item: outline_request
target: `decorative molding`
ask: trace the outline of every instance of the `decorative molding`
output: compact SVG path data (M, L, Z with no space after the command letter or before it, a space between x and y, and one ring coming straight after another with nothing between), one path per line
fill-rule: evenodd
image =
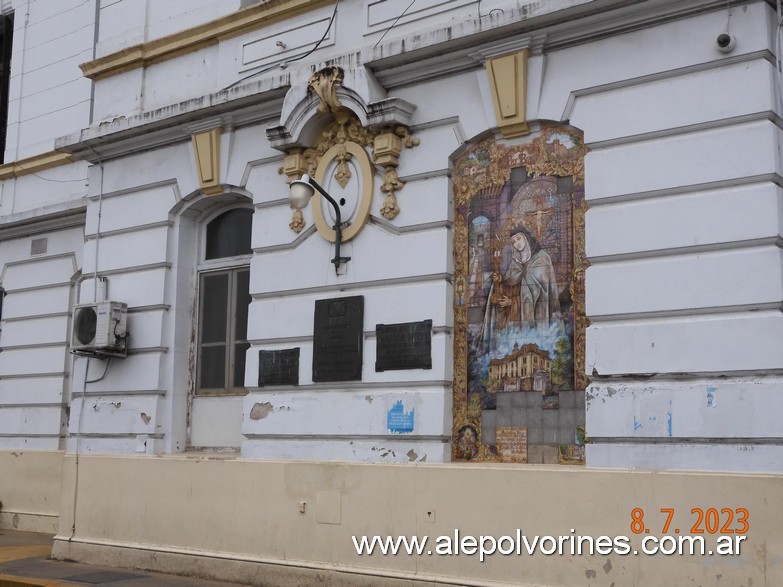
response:
M46 207L41 209L42 213L36 215L26 212L2 217L0 224L0 242L21 237L28 237L78 227L84 227L86 219L86 208L83 202L69 203L69 207L65 208L58 206L54 207L52 212L46 214Z
M291 86L286 94L280 114L279 126L267 129L267 137L274 148L285 151L294 147L306 147L311 145L325 113L341 124L345 124L352 118L358 118L360 125L369 129L387 125L410 126L416 106L400 98L388 96L385 90L378 82L374 73L365 66L352 63L346 68L334 66L323 68L306 79L300 79L293 71L290 80Z
M56 139L55 148L60 151L72 154L76 159L83 159L95 163L181 143L189 139L195 130L203 130L193 123L206 116L219 121L218 125L235 129L260 122L271 121L278 116L288 80L287 76L283 75L251 82L241 87L203 95L199 97L127 117L120 117L93 125L82 130Z
M381 183L380 190L387 195L380 210L382 216L390 220L394 219L400 212L396 197L396 192L404 187L405 183L398 176L396 169L399 164L399 158L403 145L409 148L419 145L420 140L411 136L410 131L406 128L401 126L394 129L388 129L375 137L373 155L375 163L385 168L385 173Z
M684 195L696 192L710 191L725 188L749 185L770 182L783 189L783 176L773 173L725 179L717 181L683 185L653 190L588 199L591 208L601 205L609 205L622 202L638 201L675 195Z
M720 319L727 315L734 317L743 315L748 318L755 316L760 312L768 312L772 316L777 316L783 308L780 302L767 302L765 303L747 304L727 306L712 306L696 308L669 310L659 310L609 314L593 314L589 316L591 326L596 326L620 324L625 325L640 322L661 321L669 319L694 318Z
M431 273L418 275L354 282L346 282L340 285L340 291L346 291L361 290L366 292L375 287L386 287L413 284L430 283L434 282L438 283L442 282L453 283L453 273ZM283 297L289 295L303 296L313 294L334 293L334 285L324 285L285 290L279 290L251 294L252 300L258 300ZM342 388L351 382L341 382ZM393 383L398 386L398 381Z
M6 164L0 166L0 180L2 180L19 177L55 167L69 164L75 160L71 154L52 151Z
M222 40L229 39L285 20L292 19L322 7L332 5L335 0L266 0L266 1L240 10L203 24L183 31L118 51L80 65L84 76L96 81L139 68L185 55L216 44Z
M303 154L303 149L299 148L292 148L283 160L283 167L279 169L279 173L285 174L289 184L293 181L300 179L303 174L307 172L308 166L305 158ZM298 233L302 231L306 225L302 211L298 209L294 209L291 222L289 223L289 227L293 232Z
M776 61L774 55L766 49L757 51L694 64L674 69L670 69L630 78L618 80L585 88L573 90L570 94L560 120L571 120L577 98L634 87L658 81L669 80L683 76L687 76L716 69L722 69L740 63L750 63L760 60L765 60L775 67Z
M767 110L732 117L661 129L630 135L625 135L586 144L591 152L623 145L629 145L664 138L682 136L715 129L733 127L738 125L761 121L769 121L783 131L783 119L773 111Z
M366 149L372 147L372 162L385 169L381 182L380 191L386 194L380 213L390 221L400 212L395 194L406 185L398 176L396 170L403 147L412 148L420 144L420 140L413 137L407 127L400 125L385 126L369 129L364 127L358 118L352 116L341 122L337 120L325 128L310 148L293 147L289 150L282 167L277 172L286 176L289 182L299 178L304 172L313 175L320 184L323 179L322 160L329 154L327 163L333 160L337 162L335 177L343 189L352 176L347 162L361 150L366 156ZM334 229L326 225L322 212L314 210L314 219L322 236L331 242L336 238ZM368 218L362 210L360 215L362 219L357 225L355 218L353 225L343 232L343 242L347 242L357 234ZM299 232L306 226L301 211L296 210L288 226L295 232ZM362 172L362 191L373 190L374 177L371 170ZM372 191L367 199L368 204L372 202ZM366 197L362 194L361 199L363 205ZM354 146L347 150L349 144ZM363 163L358 161L361 168Z
M359 169L361 174L358 200L351 224L342 231L342 242L348 242L358 234L368 221L374 192L374 174L369 155L362 145L352 141L338 142L326 152L320 160L315 173L315 179L319 184L324 185L327 172L330 168L332 161L337 162L337 168L333 176L344 189L350 178L350 172L346 160L353 160ZM330 242L336 242L336 230L325 220L319 196L313 205L313 218L317 229L321 236Z
M783 250L783 239L779 236L768 236L751 239L717 242L656 249L637 250L628 252L599 255L590 255L591 266L627 261L631 261L691 255L708 254L714 252L739 251L753 248L774 246Z
M193 134L192 139L194 150L196 167L201 190L206 195L213 196L223 193L223 189L220 183L220 147L221 127Z
M348 115L337 96L337 86L342 85L344 78L344 71L341 67L330 66L314 73L308 80L308 94L315 93L321 101L316 110L319 113L332 113L339 122L347 120Z
M526 118L527 66L530 50L526 48L512 54L487 59L486 66L498 125L499 129L505 138L512 138L526 135L530 133Z

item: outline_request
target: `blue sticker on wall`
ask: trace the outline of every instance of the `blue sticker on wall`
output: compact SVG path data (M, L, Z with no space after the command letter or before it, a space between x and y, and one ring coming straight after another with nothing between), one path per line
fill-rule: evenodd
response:
M387 412L387 427L390 432L399 434L408 433L412 433L414 429L414 409L406 413L401 399Z
M717 405L715 394L716 390L715 387L707 387L707 408L714 407Z

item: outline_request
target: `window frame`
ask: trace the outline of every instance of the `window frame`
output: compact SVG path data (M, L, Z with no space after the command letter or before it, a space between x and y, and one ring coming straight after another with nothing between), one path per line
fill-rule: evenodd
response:
M207 243L207 228L210 223L226 213L236 209L245 209L254 214L253 205L239 205L233 204L212 210L201 220L199 234L199 252L195 280L196 296L195 354L194 377L194 397L232 397L245 395L249 392L244 385L237 387L232 385L236 360L235 345L239 343L249 344L247 339L235 340L236 325L237 295L236 287L238 274L244 271L248 271L248 287L250 275L250 263L254 252L245 254L211 259L206 259ZM217 275L223 273L229 275L226 336L226 363L224 367L224 382L231 384L221 388L201 388L202 371L202 353L204 346L201 339L204 325L204 300L203 281L206 276Z

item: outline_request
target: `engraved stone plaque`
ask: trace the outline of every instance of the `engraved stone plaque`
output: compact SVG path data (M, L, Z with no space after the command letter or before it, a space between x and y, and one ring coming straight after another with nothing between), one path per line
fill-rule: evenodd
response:
M264 350L259 351L259 369L258 386L262 387L266 385L298 385L299 381L299 365L300 347L296 348L266 351Z
M375 371L380 372L388 370L413 369L432 369L431 346L432 319L426 321L394 324L376 324L376 358Z
M363 296L347 297L315 301L313 353L313 382L319 382L361 380L363 356L363 314L364 300Z
M504 462L509 462L526 463L528 455L527 428L503 427L498 427L496 431L496 444L498 452Z

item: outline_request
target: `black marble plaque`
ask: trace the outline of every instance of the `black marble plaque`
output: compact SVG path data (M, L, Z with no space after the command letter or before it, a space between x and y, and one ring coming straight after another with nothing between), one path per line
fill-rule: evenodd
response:
M376 361L375 370L379 372L389 370L412 369L432 369L431 346L432 320L424 320L426 321L394 324L376 324Z
M313 382L320 382L361 380L363 356L363 314L364 300L362 296L316 300L314 317Z
M264 350L259 351L259 367L258 386L261 387L268 385L299 385L299 364L300 348L296 348L266 351Z

